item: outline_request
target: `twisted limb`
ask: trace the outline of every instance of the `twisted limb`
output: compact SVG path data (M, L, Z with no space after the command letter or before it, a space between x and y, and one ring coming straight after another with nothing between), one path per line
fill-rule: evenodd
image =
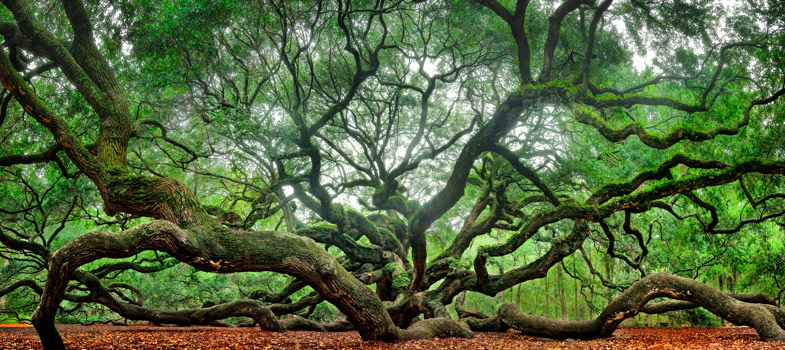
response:
M700 282L664 273L659 273L642 278L609 304L595 319L584 321L562 321L524 313L514 304L506 303L501 306L496 315L489 316L469 312L460 307L459 315L475 330L493 330L502 331L511 327L525 334L553 338L567 338L590 339L610 336L623 320L634 316L641 312L656 313L691 308L699 306L728 321L753 328L757 331L763 341L778 341L785 340L785 310L773 305L771 299L756 295L725 293ZM651 304L647 303L660 296L677 300Z
M334 304L343 312L365 340L377 340L390 341L447 335L472 336L468 328L452 320L441 318L420 321L404 331L395 325L378 296L343 268L340 263L311 239L285 233L270 231L256 232L231 230L216 228L217 232L206 233L195 229L186 230L169 221L156 220L125 231L114 233L98 231L88 233L68 243L53 254L41 301L32 319L46 349L64 349L62 340L54 324L54 317L73 273L82 265L101 258L124 258L149 250L163 251L200 270L223 273L247 271L273 271L292 275L305 281L327 300Z

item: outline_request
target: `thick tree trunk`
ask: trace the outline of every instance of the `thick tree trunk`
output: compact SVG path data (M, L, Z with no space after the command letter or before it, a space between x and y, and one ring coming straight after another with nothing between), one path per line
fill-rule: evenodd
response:
M633 316L646 309L645 305L648 301L660 297L672 298L698 305L723 318L736 324L749 326L755 329L763 341L785 340L785 310L772 305L745 302L735 298L732 294L727 294L714 289L703 283L663 273L659 273L644 278L634 284L626 291L607 306L597 318L587 321L561 321L524 313L515 305L507 304L501 306L497 315L487 318L481 322L473 320L469 325L505 324L526 334L554 338L574 338L589 339L610 336L623 320ZM752 297L748 300L769 302L770 300Z

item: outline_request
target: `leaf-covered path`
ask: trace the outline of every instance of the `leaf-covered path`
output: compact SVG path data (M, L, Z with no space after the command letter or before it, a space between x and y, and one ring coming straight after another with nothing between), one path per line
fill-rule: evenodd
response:
M623 327L617 330L611 338L590 341L556 340L524 336L513 333L479 333L472 339L451 338L408 341L392 344L377 342L363 342L356 332L325 333L309 332L291 332L281 333L261 332L254 328L170 327L124 326L82 326L60 325L68 349L276 349L565 349L753 349L760 350L785 348L785 342L760 342L755 331L747 327L713 328L680 327L676 328L644 327ZM0 327L0 349L40 349L36 333L32 328Z

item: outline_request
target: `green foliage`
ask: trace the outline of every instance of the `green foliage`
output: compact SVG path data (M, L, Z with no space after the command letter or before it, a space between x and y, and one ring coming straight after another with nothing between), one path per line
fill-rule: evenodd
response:
M723 326L722 322L717 319L717 317L712 314L704 309L698 308L699 309L686 310L679 313L678 319L690 325L696 326L707 327L719 327Z

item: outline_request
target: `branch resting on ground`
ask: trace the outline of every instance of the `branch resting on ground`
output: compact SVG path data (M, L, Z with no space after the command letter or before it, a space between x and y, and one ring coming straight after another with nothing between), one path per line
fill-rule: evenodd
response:
M641 312L664 312L700 306L720 317L735 324L745 325L755 329L763 341L785 341L785 310L770 304L774 301L756 294L736 294L724 293L700 282L664 273L659 273L643 278L635 283L605 308L596 319L585 321L564 321L523 313L517 305L506 303L501 306L496 315L488 316L469 312L463 309L462 300L456 303L456 309L461 317L475 330L487 330L504 331L511 327L525 334L553 338L568 338L591 339L610 336L623 320L634 316ZM679 300L646 305L649 301L661 297Z

